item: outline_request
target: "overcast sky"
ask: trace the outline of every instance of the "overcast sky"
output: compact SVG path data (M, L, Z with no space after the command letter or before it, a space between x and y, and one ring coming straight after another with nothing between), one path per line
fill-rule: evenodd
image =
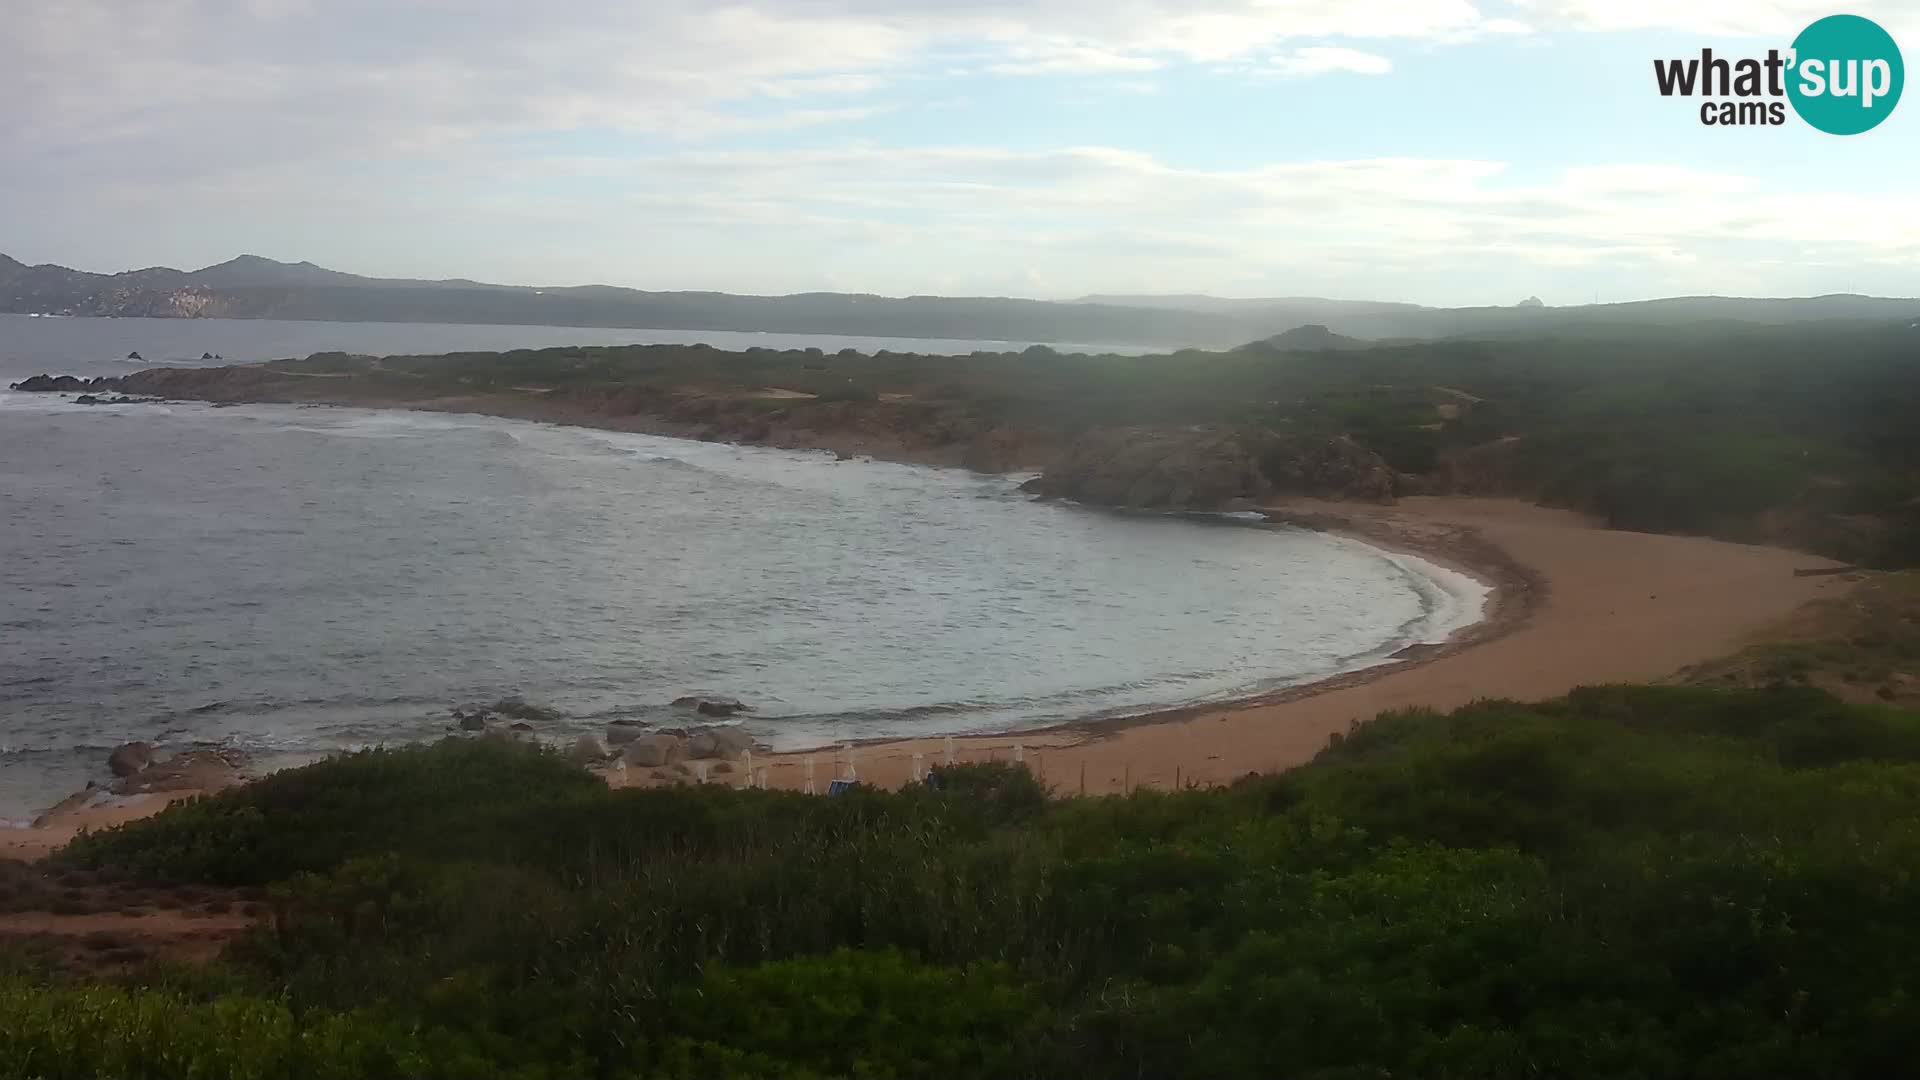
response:
M1533 293L1557 304L1689 293L1796 295L1842 291L1920 296L1920 98L1862 137L1827 137L1803 125L1725 130L1701 127L1696 104L1657 96L1650 60L1693 53L1760 55L1836 9L1875 17L1913 52L1920 47L1920 1L1902 0L1336 0L1186 3L1169 0L764 0L733 5L667 0L249 0L0 0L0 253L97 270L208 264L245 252L368 274L772 293L814 290L1067 297L1096 292L1316 295L1454 304L1511 303Z

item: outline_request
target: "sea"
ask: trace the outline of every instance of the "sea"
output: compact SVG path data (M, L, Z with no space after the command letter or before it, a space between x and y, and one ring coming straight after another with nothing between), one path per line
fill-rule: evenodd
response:
M226 746L269 764L444 736L454 708L515 696L563 713L536 733L560 745L620 718L665 726L687 720L668 703L685 694L724 694L751 705L742 722L762 741L787 749L879 737L1010 731L1247 695L1378 664L1408 644L1439 641L1479 618L1487 589L1457 572L1350 540L1231 516L1128 514L1033 499L1017 490L1023 478L465 415L304 406L76 405L61 396L0 391L0 819L18 822L104 774L110 748L136 738L169 750ZM411 353L650 341L963 353L1010 343L562 328L0 316L0 385L40 372L90 375L126 371L128 351L157 362L246 361L324 351Z

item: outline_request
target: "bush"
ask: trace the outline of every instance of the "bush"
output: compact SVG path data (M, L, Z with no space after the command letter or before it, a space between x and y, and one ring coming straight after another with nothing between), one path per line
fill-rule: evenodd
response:
M1906 959L1920 950L1920 714L1842 704L1820 691L1598 686L1547 703L1482 702L1446 713L1406 710L1357 726L1308 767L1219 789L1047 802L1024 769L1002 765L939 769L940 783L833 798L711 788L610 792L544 756L508 745L454 744L332 761L89 839L74 857L109 868L273 882L274 923L229 951L222 974L167 994L9 986L0 1049L50 1075L172 1072L177 1039L234 1040L232 1060L179 1049L198 1069L397 1072L418 1052L478 1075L733 1076L1269 1076L1279 1061L1299 1076L1895 1075L1920 1047L1920 980ZM45 1063L51 1046L78 1055L66 1074Z

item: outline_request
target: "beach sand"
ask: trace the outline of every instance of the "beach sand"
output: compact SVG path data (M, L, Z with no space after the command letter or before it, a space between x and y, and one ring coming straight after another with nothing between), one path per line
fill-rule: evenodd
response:
M1309 525L1410 552L1470 574L1495 587L1486 618L1447 644L1409 659L1245 701L1015 735L955 738L958 761L1022 760L1057 794L1103 794L1135 789L1228 783L1249 773L1279 771L1308 762L1337 733L1384 710L1423 705L1444 710L1488 697L1527 700L1559 696L1579 685L1660 681L1682 668L1731 653L1808 602L1837 595L1852 587L1848 576L1795 576L1796 569L1833 569L1839 564L1817 556L1701 538L1606 530L1584 516L1509 499L1410 497L1390 506L1293 500L1268 508L1275 519ZM49 814L37 828L0 831L0 858L38 858L83 828L100 828L161 809L166 800L155 796ZM943 762L948 740L931 737L854 746L851 770L861 782L895 787L911 778L917 753L922 768ZM770 788L805 789L810 758L815 789L850 771L840 749L791 754L755 754L752 774L765 770ZM712 781L747 784L747 769L738 763ZM650 782L647 776L632 770L613 782Z

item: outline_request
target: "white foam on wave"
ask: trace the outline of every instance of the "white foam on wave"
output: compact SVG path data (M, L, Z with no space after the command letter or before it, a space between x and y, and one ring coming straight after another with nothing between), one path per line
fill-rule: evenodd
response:
M1439 564L1415 554L1379 547L1355 538L1322 533L1324 539L1338 546L1367 555L1394 568L1419 598L1422 610L1419 616L1402 626L1399 633L1382 646L1381 651L1391 652L1412 644L1443 644L1456 634L1484 619L1486 603L1493 593L1492 586L1466 573Z

